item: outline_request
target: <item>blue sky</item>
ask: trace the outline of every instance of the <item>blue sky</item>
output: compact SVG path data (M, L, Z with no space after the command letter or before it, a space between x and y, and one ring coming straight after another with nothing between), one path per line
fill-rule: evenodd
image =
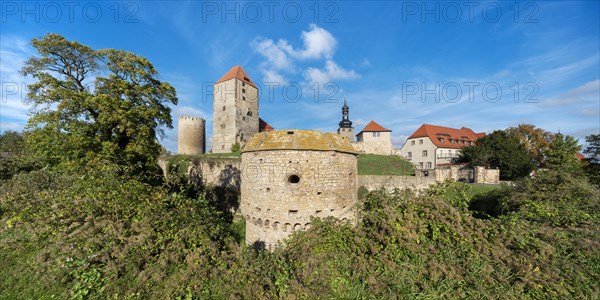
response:
M297 128L335 131L340 120L343 98L347 97L351 118L358 133L371 119L391 129L395 146L400 148L404 140L423 123L454 127L469 127L476 131L489 132L528 122L550 131L571 134L583 141L584 136L600 132L600 7L598 1L502 2L419 2L406 1L290 2L132 1L42 2L2 1L0 18L2 100L0 104L0 130L22 130L27 120L28 107L25 101L26 85L32 78L23 78L17 73L24 61L36 53L30 45L30 39L52 32L95 48L113 48L127 50L148 58L160 73L161 80L167 81L177 89L180 104L172 109L175 129L166 131L161 143L170 150L176 150L178 115L203 116L207 121L208 142L212 131L212 98L210 86L234 65L241 65L261 89L260 116L277 129Z

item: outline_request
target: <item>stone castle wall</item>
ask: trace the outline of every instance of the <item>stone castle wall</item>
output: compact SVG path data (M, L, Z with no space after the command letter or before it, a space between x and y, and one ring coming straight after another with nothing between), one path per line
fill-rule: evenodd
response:
M331 216L344 220L354 221L356 217L355 212L357 200L357 155L332 151L278 150L266 150L254 152L242 153L241 213L246 217L246 239L249 244L259 243L266 248L271 248L296 230L301 230L310 226L311 217L326 217Z
M404 189L423 190L436 183L435 177L429 176L393 176L371 175L358 175L358 186L366 188L369 191L384 189L389 190L398 189L402 190Z
M216 159L200 160L190 164L188 170L188 174L193 178L200 178L205 186L217 186L239 190L241 185L240 158L228 158L226 159Z
M241 145L255 133L259 131L258 91L256 88L240 80L234 78L229 80L215 84L214 87L213 110L213 153L224 153L231 152L231 146L237 142Z
M201 118L183 116L178 118L178 154L186 154L190 155L203 154L205 153L205 120Z
M488 184L499 184L500 182L500 170L498 169L485 169L484 167L479 166L475 167L474 166L474 171L475 183Z
M393 151L391 142L379 141L363 141L361 142L353 142L351 143L354 148L358 152L364 154L372 154L387 155L391 155Z
M247 140L251 138L252 135L259 132L259 110L258 91L255 87L236 79L236 83L239 93L239 97L236 98L236 104L238 108L235 122L236 122L236 132L235 139L242 147Z

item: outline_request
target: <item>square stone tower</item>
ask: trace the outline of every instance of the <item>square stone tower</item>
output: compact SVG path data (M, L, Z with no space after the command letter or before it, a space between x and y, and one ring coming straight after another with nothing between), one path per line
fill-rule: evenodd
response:
M213 153L226 153L230 152L233 145L237 143L241 146L254 134L259 132L259 117L258 88L253 82L241 66L235 66L230 70L220 79L214 84L213 111L213 143L212 145Z

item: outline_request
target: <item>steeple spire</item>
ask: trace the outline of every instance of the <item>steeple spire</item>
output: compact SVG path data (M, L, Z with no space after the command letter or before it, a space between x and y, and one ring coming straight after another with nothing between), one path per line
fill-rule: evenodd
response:
M343 116L342 120L339 124L340 128L350 128L352 127L352 123L349 119L349 108L347 104L346 97L344 97L344 104L342 108L342 116Z

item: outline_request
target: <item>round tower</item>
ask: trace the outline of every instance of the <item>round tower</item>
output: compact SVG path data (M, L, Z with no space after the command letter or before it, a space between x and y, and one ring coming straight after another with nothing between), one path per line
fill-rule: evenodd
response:
M186 116L181 116L178 120L178 154L186 154L190 155L203 154L205 153L205 120L201 118Z
M357 191L357 154L347 139L337 134L308 130L281 130L257 133L251 137L241 151L241 212L246 218L246 242L270 249L294 231L306 229L310 225L311 217L325 218L330 216L343 220L354 221L356 217Z

